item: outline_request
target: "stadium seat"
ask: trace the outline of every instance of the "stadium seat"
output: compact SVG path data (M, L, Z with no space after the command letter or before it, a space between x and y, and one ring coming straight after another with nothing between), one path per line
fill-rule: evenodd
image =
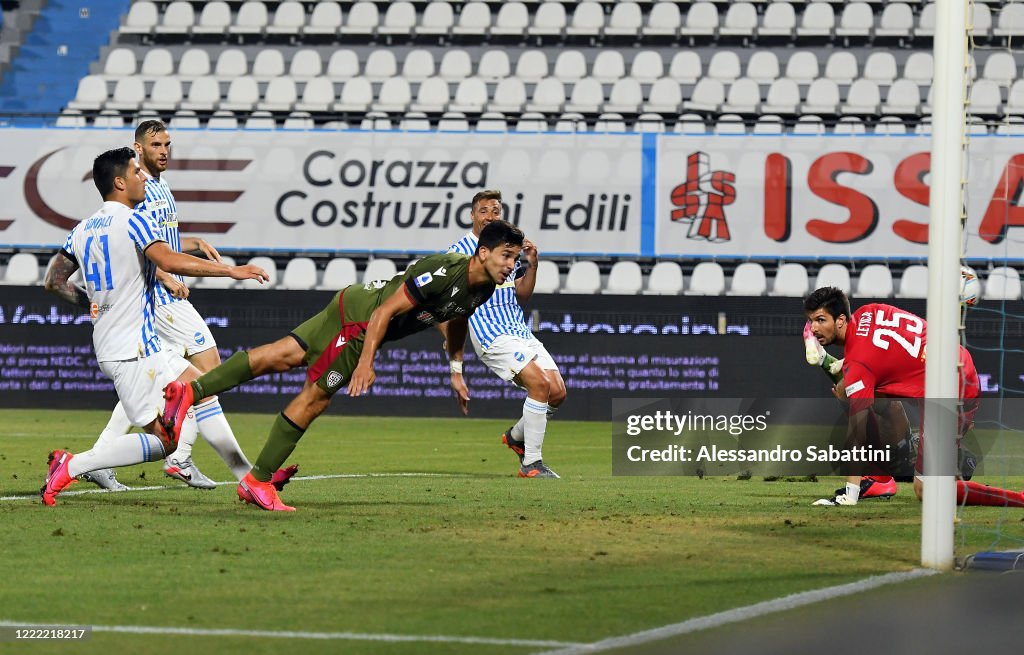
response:
M866 2L848 2L844 4L839 23L834 32L835 36L844 38L847 42L854 40L862 42L870 37L874 26L874 16L870 5Z
M672 39L677 35L682 23L682 16L678 5L673 2L658 2L653 5L648 13L647 20L641 32L645 40L656 39Z
M618 50L610 50L606 49L598 53L592 65L591 76L595 79L604 84L613 82L625 76L625 63L623 57L622 52Z
M914 18L913 11L907 2L892 2L885 5L880 16L878 25L874 31L874 37L876 41L888 39L899 40L908 38L912 35Z
M689 288L685 291L685 295L692 296L712 296L724 294L725 288L725 276L721 265L716 262L700 262L695 267L691 277Z
M548 113L556 113L560 111L566 100L564 86L560 81L552 77L547 77L537 83L529 102L526 106L526 111Z
M466 78L472 76L472 62L469 54L466 50L457 49L453 50L447 50L442 58L439 66L438 75L447 81L457 83Z
M830 54L826 63L823 76L834 81L838 84L849 85L859 77L858 62L856 55L849 51L835 51Z
M876 52L870 54L864 64L863 71L863 78L873 81L880 85L885 86L892 84L894 80L898 77L898 68L896 60L894 56L891 52Z
M141 77L126 77L118 80L111 97L104 105L106 109L112 109L120 111L134 111L138 109L145 98L145 91L143 81Z
M678 133L692 135L702 135L707 133L707 126L703 117L698 114L691 113L687 113L679 116L672 131Z
M344 49L333 52L328 62L326 74L332 81L342 81L354 78L360 76L360 67L358 57L353 50Z
M849 271L845 265L836 263L831 263L823 266L819 271L815 281L814 288L816 289L829 286L839 288L849 294L852 288Z
M523 81L527 83L537 83L543 78L547 77L549 68L547 56L543 51L537 50L528 50L521 53L517 60L515 70L515 76ZM542 5L544 7L550 5Z
M683 292L684 280L682 271L678 263L671 261L660 261L653 266L647 278L647 286L644 292L647 295L678 295Z
M128 48L114 48L108 54L104 66L103 74L106 78L111 79L127 76L134 75L137 69L137 60L134 51Z
M343 20L343 16L340 5L332 2L317 2L313 7L308 24L302 28L302 32L305 36L317 38L332 37L337 33L341 26Z
M837 121L831 132L836 135L862 135L867 133L867 129L863 118L859 116L844 116Z
M893 282L891 272L888 266L883 264L872 264L865 266L858 277L855 296L859 298L890 298L893 294Z
M305 12L301 2L290 0L279 3L274 13L273 18L266 28L267 35L298 35L304 28L306 21Z
M757 10L751 2L734 2L729 4L721 26L719 30L719 37L725 37L743 39L749 39L753 37L758 24Z
M290 61L288 73L290 77L297 81L307 81L321 75L323 71L323 65L321 55L317 50L309 48L305 48L295 52Z
M477 75L488 82L499 82L511 76L511 65L508 53L504 50L494 49L490 49L483 53L478 63Z
M635 2L618 2L613 5L607 26L603 29L606 37L623 38L634 38L643 27L643 15L639 4Z
M992 81L1004 87L1008 87L1018 78L1018 70L1012 53L1006 52L993 52L988 57L985 62L983 69L982 78Z
M297 257L292 259L288 262L282 275L281 284L279 288L291 290L306 290L313 289L317 283L317 271L315 263L312 259L305 257Z
M875 123L874 134L897 135L904 135L908 133L906 125L900 117L896 116L884 116ZM883 113L885 113L885 109L883 106Z
M475 127L475 132L508 132L508 124L504 115L499 112L483 112L476 122Z
M391 280L397 273L397 269L395 263L391 259L381 258L377 258L369 260L362 276L362 283L365 284L377 280Z
M920 108L920 90L916 83L905 79L897 79L889 88L886 100L881 109L881 114L915 116L919 114Z
M450 111L469 113L481 113L488 102L488 94L485 82L477 77L469 77L460 81L456 89L452 103L449 107Z
M386 35L411 34L416 24L416 11L415 6L411 2L401 0L388 3L382 25L376 30L379 35Z
M433 1L426 5L420 20L420 24L416 29L416 36L422 36L442 38L448 35L455 21L454 12L450 3Z
M557 293L560 287L560 273L557 264L549 260L542 260L538 262L538 267L534 291L535 293L548 294Z
M918 23L913 32L915 37L921 39L929 39L934 38L936 22L936 7L934 2L929 2L924 5L918 15Z
M681 106L683 99L681 86L675 80L666 77L658 79L651 85L648 95L648 101L642 105L643 111L667 114L675 114Z
M229 33L244 36L257 36L262 35L268 25L268 14L266 5L260 1L247 1L239 7L233 24L228 29Z
M286 66L284 55L280 50L274 49L261 49L256 55L253 61L251 75L259 82L268 82L285 74Z
M601 287L601 281L600 270L595 262L587 260L578 260L570 266L562 293L571 294L597 294Z
M721 81L705 77L698 80L691 93L690 99L683 102L683 108L692 111L717 112L725 99L724 85Z
M411 104L410 109L415 112L438 113L445 111L451 99L449 86L447 82L439 77L430 77L420 83L415 101Z
M226 110L216 110L207 122L207 128L212 130L216 129L229 130L238 130L238 122L233 112Z
M630 77L644 83L651 83L664 75L664 67L662 57L657 51L648 50L644 50L637 53L632 60L630 67Z
M221 51L218 56L214 71L214 75L222 81L229 82L238 77L248 74L248 63L245 54L242 50L232 48Z
M636 295L642 291L643 283L643 277L641 269L638 263L633 261L618 261L612 266L602 293L608 295Z
M255 79L248 76L234 78L229 85L226 97L220 104L220 108L232 111L241 112L251 111L259 100L259 91L257 83Z
M145 0L140 0L131 4L123 25L119 29L120 34L134 34L147 35L153 33L157 25L159 16L156 3Z
M289 77L284 76L271 79L265 90L263 97L256 105L256 109L274 112L290 112L298 99L297 89L294 81Z
M582 53L576 50L567 50L559 53L556 59L553 71L553 76L564 82L575 82L585 77L587 72L587 66L586 61Z
M814 115L805 115L799 117L793 128L793 135L821 135L825 134L826 129L823 121L821 117Z
M67 104L68 109L83 110L96 110L103 106L108 97L107 85L105 79L99 75L87 75L79 79L76 95L73 100Z
M564 109L568 112L591 113L597 113L600 109L604 101L604 96L602 85L597 81L590 77L577 81L574 85L569 101L565 104Z
M632 77L627 77L616 81L612 86L608 100L604 104L603 111L628 114L637 113L640 104L643 100L643 93L640 83Z
M495 19L494 24L490 29L491 37L520 37L525 36L529 27L529 13L525 3L516 1L502 2Z
M781 264L776 272L769 295L777 297L803 297L808 293L809 280L806 268L802 264L790 262Z
M691 44L699 41L707 41L714 37L719 25L718 9L712 2L700 1L689 6L686 16L684 25L679 29L679 34L684 37L688 37Z
M748 78L741 78L736 80L731 84L726 101L722 106L722 111L743 114L754 114L761 102L758 82Z
M346 81L343 86L339 99L332 107L333 111L346 112L361 112L365 111L374 98L372 87L369 81L364 77L356 77Z
M216 79L211 76L205 76L194 79L190 84L187 98L181 102L180 107L185 110L200 111L212 111L218 106L221 99L220 86Z
M1019 272L1014 268L1003 266L992 268L985 279L983 299L988 300L1009 301L1020 300L1022 291Z
M174 74L174 67L173 58L169 50L162 48L155 48L148 51L143 59L139 75L148 80L153 80Z
M177 110L171 118L168 124L171 129L201 129L201 123L195 111L189 110Z
M792 79L801 84L809 84L819 77L819 63L817 57L813 52L802 50L792 54L787 61L785 71L785 77Z
M163 13L163 19L160 25L156 26L154 31L158 34L177 35L183 35L188 34L192 30L195 20L195 15L191 3L184 0L175 0L167 5Z
M901 277L898 292L895 294L897 298L926 298L928 290L928 270L927 266L918 264L909 266L905 268Z
M797 39L829 39L835 27L835 16L833 7L829 4L821 2L815 2L805 6L800 25L796 31Z
M663 133L667 130L664 121L660 115L656 113L642 113L637 116L637 119L633 125L633 131L640 133Z
M593 132L614 133L623 133L627 131L627 127L624 118L621 114L608 112L600 114L594 124Z
M142 106L145 109L150 109L162 112L172 112L177 109L183 98L182 86L178 78L174 77L164 77L156 80L152 88L148 97L143 101Z
M920 86L931 86L933 75L933 57L931 52L914 52L909 55L904 63L903 70L903 78L908 79L916 83Z
M1013 3L1009 3L1003 5L1000 11L997 26L992 31L993 36L1005 37L1024 36L1024 5Z
M361 0L353 5L349 12L348 19L338 30L340 34L355 38L369 39L375 32L379 23L379 11L375 2Z
M231 9L227 3L220 0L215 0L203 3L201 12L198 20L192 29L193 35L212 34L220 35L228 31L231 21ZM250 3L243 3L243 6Z
M393 77L385 80L377 94L377 99L371 106L374 111L393 113L403 113L412 101L411 88L407 80L400 77Z
M1024 117L1017 115L1008 116L1003 117L1002 121L996 128L995 134L1009 136L1020 136L1024 135Z
M741 63L738 54L731 50L718 50L712 56L706 68L705 76L722 82L727 84L731 83L740 77L741 73Z
M525 112L520 115L518 122L517 120L515 131L522 133L534 133L547 131L549 127L544 114L540 112Z
M272 113L265 110L259 110L250 112L242 128L248 130L274 130L277 126L277 122Z
M850 114L862 116L873 116L878 114L881 103L881 96L878 84L871 80L862 78L854 81L847 91L847 97L840 110L841 114Z
M554 2L545 2L538 7L534 15L533 22L527 32L529 36L544 39L555 37L560 37L567 24L566 10L562 3Z
M491 25L491 8L484 2L474 1L464 3L458 14L458 22L451 29L452 35L467 38L482 39L489 32Z
M553 131L558 132L574 133L579 132L588 132L588 125L586 120L582 114L574 112L567 112L561 114L555 122Z
M760 84L770 84L776 80L780 74L780 67L778 58L775 52L768 50L759 50L751 55L747 62L745 70L746 74L745 76L756 81Z
M736 267L732 277L727 295L732 296L761 296L765 294L767 287L766 274L762 265L754 262L743 262Z
M400 121L398 129L405 131L415 131L426 132L432 129L429 119L426 114L422 112L410 111L405 114Z
M751 133L761 135L780 135L785 133L785 124L780 116L769 114L760 114L757 118Z
M335 258L328 262L323 274L320 284L316 286L316 290L330 290L335 291L340 290L357 283L358 279L357 271L355 263L352 259L346 258Z
M800 102L800 92L796 81L783 77L772 82L768 89L765 100L761 107L762 112L787 115L796 114Z
M603 10L598 2L583 0L576 5L570 24L566 27L565 32L567 37L593 38L598 36L604 28L604 15Z
M379 49L371 51L364 64L363 71L363 75L372 82L377 83L384 82L396 76L398 71L398 65L394 52L389 49Z
M1001 93L998 83L985 79L981 79L973 83L970 88L969 103L968 111L973 114L983 116L994 116L1001 113L1003 105Z
M211 61L208 53L205 49L199 48L189 48L182 55L178 63L177 71L177 75L181 80L186 81L194 80L200 77L211 75Z
M53 125L58 128L76 128L85 127L89 124L86 119L82 114L80 110L72 109L64 109Z
M125 122L119 111L113 110L102 110L99 115L94 118L93 127L98 128L119 129L125 126Z
M780 38L790 39L796 30L796 15L792 4L788 2L773 2L766 7L757 33L759 41Z
M801 106L801 114L821 114L832 115L836 114L840 101L838 85L832 80L824 78L814 79L807 89L806 101Z
M39 265L35 255L30 253L19 252L13 255L8 263L3 280L3 284L28 286L38 284L40 276Z
M434 76L436 67L433 53L429 50L421 49L417 49L409 52L405 57L402 64L402 77L411 82L420 82Z

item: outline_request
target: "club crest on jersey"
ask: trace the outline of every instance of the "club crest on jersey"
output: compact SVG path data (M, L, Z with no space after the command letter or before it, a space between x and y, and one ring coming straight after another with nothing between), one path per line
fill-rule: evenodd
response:
M342 376L339 372L335 371L331 371L327 378L327 384L328 388L335 388L340 385L343 380Z
M378 290L386 286L387 282L386 280L375 280L365 284L364 286L366 290Z
M514 357L517 361L521 362L525 361L525 356L523 353L519 352L514 352Z
M198 345L204 345L205 341L205 336L200 332L195 332L194 337L195 343Z
M415 278L414 282L417 287L420 288L428 284L432 281L433 277L431 273L427 272Z

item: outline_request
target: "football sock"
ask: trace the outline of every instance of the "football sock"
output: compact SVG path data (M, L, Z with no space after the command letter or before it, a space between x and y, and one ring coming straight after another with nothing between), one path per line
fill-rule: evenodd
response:
M108 422L96 441L96 445L110 439L122 436L129 432L132 426L132 422L128 418L121 402L118 402L114 409Z
M304 429L300 428L290 420L281 412L276 418L267 441L259 455L251 472L255 479L262 482L270 482L274 473L278 470L291 454L304 433Z
M198 438L198 426L195 417L193 408L190 408L182 425L179 436L177 447L174 452L167 456L167 461L170 465L172 459L181 462L191 457L193 446Z
M956 484L957 497L957 503L961 505L973 505L1019 507L1024 507L1024 494L995 487L985 485L975 482L958 480Z
M254 378L250 365L248 351L238 351L220 365L196 379L191 384L194 394L194 398L198 400L224 392Z
M512 427L511 432L511 436L515 439L521 441L524 439L524 418L521 417L517 423Z
M74 477L93 470L126 466L147 462L158 461L164 458L165 452L162 444L156 435L145 433L134 433L106 439L89 450L74 456L68 466L69 475Z
M522 465L529 465L541 459L541 452L546 428L548 407L547 403L539 402L528 397L523 406L523 418L525 449Z
M842 378L842 369L836 367L836 363L841 361L826 352L820 363L820 366L834 383L838 383Z
M243 453L224 414L218 398L215 396L205 402L194 407L199 433L209 444L222 459L239 481L251 470L252 466Z
M859 500L860 490L859 484L846 483L846 495L850 498L855 501Z

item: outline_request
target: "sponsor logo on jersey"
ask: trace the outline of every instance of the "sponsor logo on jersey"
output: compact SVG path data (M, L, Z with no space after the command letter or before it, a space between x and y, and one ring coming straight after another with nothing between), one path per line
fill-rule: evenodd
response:
M146 206L147 211L152 211L169 208L169 202L165 199L160 199L155 201L147 202L145 206Z
M194 340L197 345L204 345L205 341L205 336L200 332L195 332L194 336Z
M445 277L446 275L446 268L442 266L433 273L434 276L439 277Z
M858 380L848 385L845 388L846 395L849 396L865 389L865 385L863 381Z
M386 286L387 282L386 280L375 280L365 284L364 287L367 290L378 290Z
M337 340L335 344L335 348L339 348L343 347L346 343L346 338L344 335L340 335Z
M427 272L415 278L414 282L417 287L420 288L430 283L433 278L431 273Z
M525 361L525 356L523 353L519 352L515 352L513 356L517 361L521 362Z
M327 378L327 384L328 388L335 388L340 385L343 380L342 376L339 372L335 371L331 371Z
M459 287L457 286L453 286L451 294L451 297L454 297L457 293L459 291Z

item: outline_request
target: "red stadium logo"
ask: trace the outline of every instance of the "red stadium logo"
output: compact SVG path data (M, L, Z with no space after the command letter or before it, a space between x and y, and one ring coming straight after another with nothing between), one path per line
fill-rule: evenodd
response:
M698 151L687 156L687 180L673 189L671 193L671 201L676 208L670 212L671 221L689 223L687 238L715 242L730 241L730 233L723 208L736 200L735 174L731 172L711 170L709 157L706 153Z

